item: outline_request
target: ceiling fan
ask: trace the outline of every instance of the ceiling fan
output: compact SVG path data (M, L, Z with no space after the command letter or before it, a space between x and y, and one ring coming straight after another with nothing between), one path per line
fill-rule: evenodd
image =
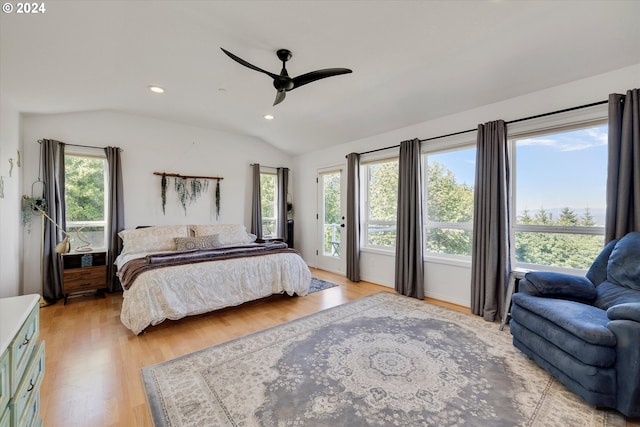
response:
M276 97L274 102L274 106L282 102L286 96L286 92L320 79L343 74L352 73L352 70L344 68L333 68L317 70L292 78L288 74L286 67L286 62L291 59L292 55L291 51L284 49L280 49L276 52L278 57L282 62L282 69L279 75L264 70L242 59L221 47L222 51L232 59L241 64L256 71L266 74L273 79L273 84L277 91Z

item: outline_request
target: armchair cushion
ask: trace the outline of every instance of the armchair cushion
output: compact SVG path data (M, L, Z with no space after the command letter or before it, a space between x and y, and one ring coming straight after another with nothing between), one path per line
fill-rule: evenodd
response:
M609 258L607 268L607 280L630 289L640 290L640 232L631 232L626 235L617 242Z
M603 310L606 310L617 305L627 303L640 303L640 291L632 289L607 281L606 281L597 286L597 293L598 295L596 299L593 303L593 305Z
M590 267L586 274L586 276L596 287L607 279L607 270L608 260L610 255L618 241L616 238L607 244L596 258Z
M614 320L633 320L640 323L640 303L625 303L609 308L607 311L607 315L609 319Z
M573 300L583 302L591 302L595 300L597 296L597 292L593 283L588 279L584 277L561 273L551 272L536 271L534 272L529 272L525 275L525 279L533 286L529 288L529 293L533 295L540 296Z

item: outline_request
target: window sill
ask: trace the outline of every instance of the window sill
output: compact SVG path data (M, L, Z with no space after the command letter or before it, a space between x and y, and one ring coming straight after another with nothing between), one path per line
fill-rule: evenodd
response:
M391 257L395 257L395 249L391 249L389 250L372 248L366 247L368 248L361 248L360 251L362 252L375 254L379 255L383 255Z
M460 267L471 268L472 265L471 258L466 259L443 255L441 256L425 255L423 259L425 263L426 262L445 265L451 265Z

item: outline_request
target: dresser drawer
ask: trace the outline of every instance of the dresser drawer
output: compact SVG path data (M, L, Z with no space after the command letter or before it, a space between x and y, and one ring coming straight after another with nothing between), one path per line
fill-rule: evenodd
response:
M67 270L64 272L63 289L63 293L66 294L83 291L100 289L106 287L106 270L105 266L98 266L94 267L89 267Z
M11 395L10 388L10 371L9 352L4 352L0 357L0 417L3 414L9 403ZM0 423L0 427L4 427L2 423Z
M44 356L45 350L44 341L37 344L32 357L23 377L17 389L12 405L13 414L12 419L12 425L16 427L21 426L30 426L39 415L39 391L44 376L45 366L45 361Z
M9 348L11 369L11 375L10 384L11 394L15 394L16 390L28 364L33 350L36 344L36 340L39 334L39 312L37 306L30 314L13 341Z
M9 427L12 425L10 424L11 418L11 413L10 408L6 407L3 411L0 411L0 427Z

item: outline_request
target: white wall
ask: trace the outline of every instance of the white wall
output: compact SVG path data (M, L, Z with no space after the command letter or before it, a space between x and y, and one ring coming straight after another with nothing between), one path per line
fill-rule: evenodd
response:
M23 117L23 123L25 164L23 194L30 194L31 184L38 176L39 139L54 139L67 143L98 147L117 146L122 149L125 213L125 228L134 228L139 225L227 223L244 223L249 229L251 183L250 164L256 162L270 166L291 167L291 158L279 150L253 137L238 135L131 115L107 111ZM167 192L166 216L162 214L160 191L160 176L152 175L155 170L189 175L222 176L220 218L216 221L214 196L215 182L210 183L208 193L187 208L186 216L172 189L173 180ZM40 285L39 268L33 268L40 255L40 221L33 219L30 233L24 233L24 292L38 292ZM5 293L14 293L12 288Z
M0 198L0 298L14 296L20 294L22 237L21 216L22 167L18 167L18 152L22 152L20 133L20 117L18 112L3 99L0 108L0 175L2 179L4 196ZM9 159L13 159L14 166L10 176L10 166Z
M351 152L361 152L396 145L406 139L435 137L474 128L479 124L498 119L508 121L608 99L608 93L623 93L629 89L640 87L640 64L631 67L573 82L457 114L435 119L397 130L299 156L295 159L296 181L296 244L308 264L315 265L316 237L317 186L315 179L317 170L328 166L345 165L345 155ZM425 265L425 295L465 306L470 306L470 264L457 261L447 261L427 259ZM394 256L364 251L361 257L361 273L362 279L390 287L394 287Z

